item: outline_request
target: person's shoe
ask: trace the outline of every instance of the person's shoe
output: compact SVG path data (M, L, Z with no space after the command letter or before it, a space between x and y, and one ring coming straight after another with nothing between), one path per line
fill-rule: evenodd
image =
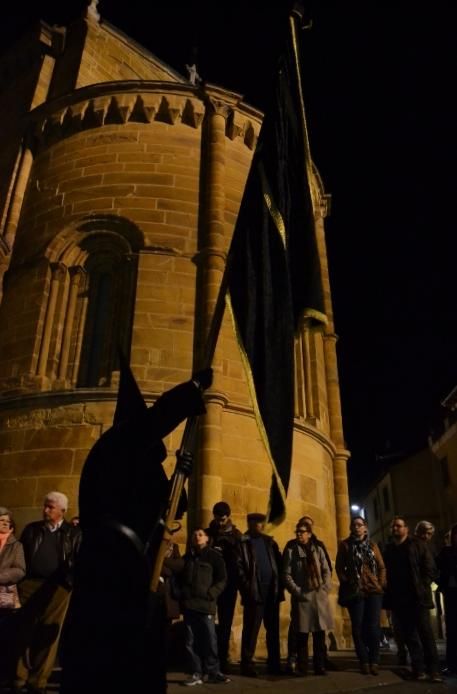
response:
M194 686L203 684L202 674L198 673L194 673L189 679L184 681L183 684L185 686Z
M221 672L215 675L209 676L208 675L207 683L216 684L223 684L231 682L231 679Z
M269 675L280 676L284 674L284 672L281 667L280 665L274 665L272 666L267 666L267 672Z
M297 669L297 662L294 660L288 660L286 664L286 674L293 676L295 676L298 674Z
M442 670L441 674L445 677L453 676L457 674L457 668L453 668L447 667Z
M258 674L253 664L251 663L244 663L246 664L241 664L240 671L242 676L254 678L257 677Z
M332 661L326 658L325 661L325 669L328 671L339 671L339 667Z
M427 679L427 675L423 672L413 672L412 675L412 679L414 679L416 681L426 681Z
M322 667L319 667L314 669L314 674L317 676L326 676L327 674L326 670Z
M377 676L379 675L379 665L376 663L372 663L370 666L370 671L372 675Z
M430 674L430 681L434 683L442 683L443 681L443 677L439 674L441 673L434 672Z
M360 670L361 674L370 674L370 671L368 663L362 663L360 666Z
M402 651L399 651L397 654L397 664L401 666L406 666L407 664L407 653Z

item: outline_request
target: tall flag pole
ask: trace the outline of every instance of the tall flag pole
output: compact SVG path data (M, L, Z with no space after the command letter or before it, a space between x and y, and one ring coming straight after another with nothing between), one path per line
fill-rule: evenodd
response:
M316 236L311 185L312 167L304 105L299 42L304 13L300 3L295 3L290 15L287 36L275 76L271 103L265 114L242 200L228 256L227 271L227 300L246 372L257 423L272 467L272 480L268 512L269 523L278 524L285 517L285 505L291 470L294 411L294 339L305 321L318 327L326 324L320 262Z

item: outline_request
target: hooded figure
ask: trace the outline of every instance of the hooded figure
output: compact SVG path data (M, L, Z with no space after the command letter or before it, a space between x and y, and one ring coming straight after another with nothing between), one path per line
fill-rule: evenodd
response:
M205 413L202 391L212 383L212 369L207 369L161 395L151 408L146 406L133 376L125 360L121 356L121 375L118 399L113 426L103 434L90 451L82 472L79 491L79 513L83 539L76 569L75 585L64 639L61 694L79 694L89 687L101 694L150 691L166 692L165 654L160 653L162 620L166 619L165 608L158 594L150 593L149 587L155 552L150 550L160 539L160 521L167 507L171 485L162 466L167 454L162 439L185 419Z

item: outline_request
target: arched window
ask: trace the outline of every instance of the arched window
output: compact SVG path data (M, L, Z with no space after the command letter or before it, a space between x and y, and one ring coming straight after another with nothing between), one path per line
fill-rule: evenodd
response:
M128 356L130 348L136 286L138 252L142 245L142 235L135 227L127 222L123 227L119 219L90 224L90 228L68 234L64 232L60 240L56 239L48 256L54 256L56 262L51 262L43 320L43 326L37 363L37 374L54 381L57 388L110 386L113 372L118 370L118 345Z
M136 259L126 247L125 240L104 234L91 236L87 243L88 258L84 266L86 273L85 289L80 296L80 313L84 312L85 316L78 372L77 385L89 387L110 385L112 371L117 369L117 346L121 347L126 354L129 350L133 316L133 305L136 282ZM73 343L77 343L77 331ZM87 302L87 310L83 307Z

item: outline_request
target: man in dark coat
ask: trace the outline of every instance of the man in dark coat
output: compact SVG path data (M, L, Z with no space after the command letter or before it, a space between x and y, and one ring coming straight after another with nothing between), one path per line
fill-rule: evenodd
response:
M238 546L242 534L231 521L231 510L229 504L224 501L218 501L213 508L213 519L206 531L210 539L212 547L220 552L224 560L227 573L227 585L219 597L217 605L218 625L217 633L218 639L218 650L221 670L225 672L227 668L231 630L238 591L238 570L237 566Z
M429 610L433 608L431 584L437 577L436 565L426 543L417 538L409 536L409 530L406 520L398 515L392 521L391 532L393 541L387 545L384 554L387 577L387 586L384 598L384 607L391 610L409 651L414 680L426 680L425 665L433 682L442 682L439 672L439 661L434 637L430 626Z
M83 541L76 574L76 580L64 650L61 694L79 694L89 686L101 694L150 691L165 692L166 688L164 641L161 637L162 625L166 624L166 609L162 596L148 590L155 553L150 547L160 538L160 522L169 500L170 483L162 466L167 454L162 439L187 417L205 413L202 390L211 384L212 370L208 369L196 375L194 379L179 385L161 395L152 407L147 408L129 368L123 363L114 426L103 434L89 453L81 477L79 495L80 524L83 534Z
M19 597L22 606L18 622L18 641L15 649L17 657L14 686L18 692L26 685L28 691L35 694L44 693L56 658L61 631L68 607L73 581L73 573L76 556L80 547L81 532L65 520L64 516L68 506L68 500L65 494L56 491L47 493L44 502L42 520L30 523L24 528L20 540L23 546L26 566L26 575L24 580L18 584Z
M260 626L263 620L266 631L267 650L268 654L267 666L269 674L280 674L279 617L279 605L284 596L280 582L281 556L278 546L274 539L263 532L266 520L266 515L258 513L247 514L248 530L241 538L239 544L238 567L239 587L244 608L241 653L241 674L250 677L256 677L257 673L253 661Z

